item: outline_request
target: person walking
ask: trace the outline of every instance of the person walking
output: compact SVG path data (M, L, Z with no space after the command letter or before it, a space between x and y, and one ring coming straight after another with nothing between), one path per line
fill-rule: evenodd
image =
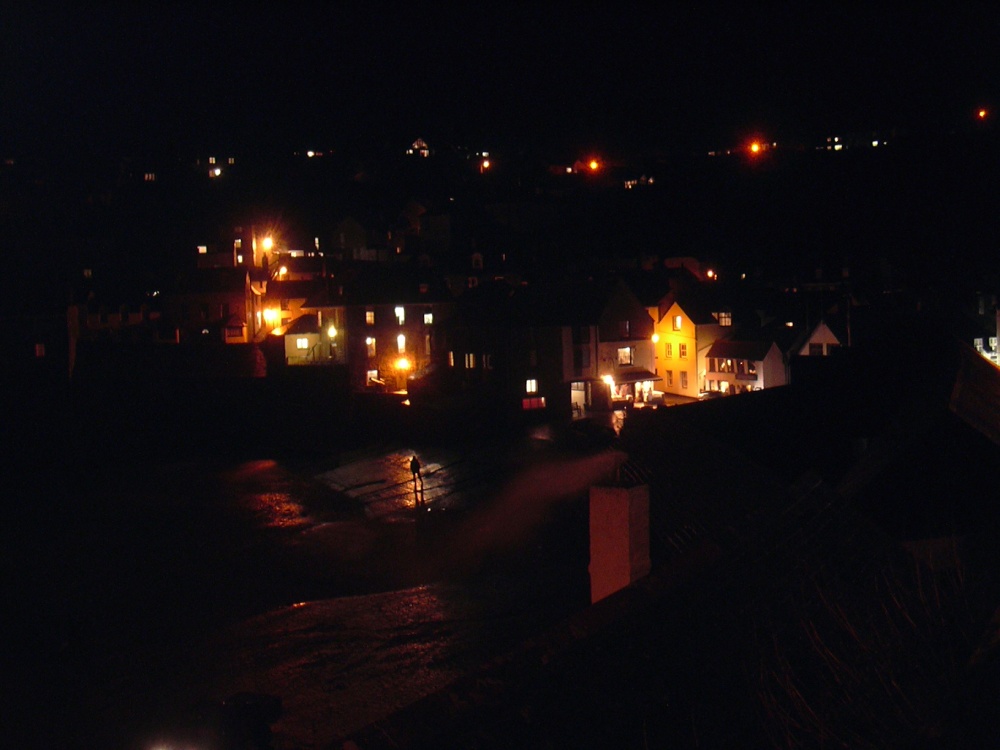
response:
M421 471L421 465L416 455L412 455L410 463L410 469L413 476L415 500L417 506L423 505L423 483ZM418 489L418 482L419 484L419 492Z

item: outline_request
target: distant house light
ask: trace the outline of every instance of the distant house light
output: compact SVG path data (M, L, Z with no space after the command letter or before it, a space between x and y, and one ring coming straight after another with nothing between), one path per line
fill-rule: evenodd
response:
M433 312L426 312L423 317L423 321L425 325L433 325Z
M374 310L366 310L365 315L365 319L366 325L370 326L375 324L375 314Z
M399 334L397 337L397 341L398 353L403 354L406 352L406 338L405 334Z
M208 250L206 245L199 245L197 248L199 254L207 254Z
M403 306L396 306L394 309L394 313L397 318L399 325L403 325L405 321L405 310Z
M243 255L241 254L237 254L237 263L241 265L244 261Z
M210 156L208 159L208 163L212 165L214 165L216 163L216 159L214 156Z
M309 342L308 338L304 337L300 337L296 339L296 348L300 350L305 350L309 348Z
M148 172L144 174L144 181L149 182L154 182L156 179L156 174L153 172Z
M525 391L530 394L537 393L538 389L537 379L526 379Z

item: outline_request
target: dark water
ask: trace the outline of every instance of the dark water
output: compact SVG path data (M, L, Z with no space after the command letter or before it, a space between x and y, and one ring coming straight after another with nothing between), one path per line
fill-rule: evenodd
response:
M528 536L504 530L504 547L476 551L463 544L447 563L432 564L441 544L465 519L444 520L415 534L412 524L371 525L358 507L312 480L355 446L341 437L313 442L321 447L309 452L283 450L277 439L274 459L259 456L267 441L256 439L245 456L229 440L192 439L195 450L183 450L188 433L232 430L226 422L158 420L141 411L95 421L92 405L41 397L20 408L10 423L8 455L16 458L5 475L3 549L4 619L3 743L19 747L140 747L139 731L166 722L202 645L241 621L297 603L400 590L448 579L460 587L447 589L451 612L477 612L455 617L468 624L454 642L480 641L480 655L509 642L521 632L586 602L586 558L577 535L555 537L534 517ZM553 544L570 553L544 563L561 585L557 595L539 588L538 559ZM508 607L508 627L499 633L486 613ZM571 508L560 512L582 531L586 523ZM356 598L352 617L367 605ZM428 638L419 629L403 638Z

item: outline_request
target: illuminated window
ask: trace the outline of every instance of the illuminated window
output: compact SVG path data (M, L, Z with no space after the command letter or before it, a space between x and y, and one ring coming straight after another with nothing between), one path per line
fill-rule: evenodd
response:
M378 370L368 370L366 373L366 381L367 385L375 385L379 384L378 374Z
M229 157L228 159L228 163L229 165L233 165L235 162L235 158L233 157Z
M665 345L665 358L672 358L672 343L668 342Z
M203 245L199 245L197 248L199 254L207 254L207 246Z
M375 314L374 310L366 310L365 315L365 319L366 325L375 325Z
M394 314L396 315L399 325L403 325L405 321L405 312L404 307L400 306L396 306L394 310Z
M154 182L156 179L156 174L151 172L148 172L144 174L144 180L147 182Z
M633 365L633 353L631 347L620 347L617 351L617 360L619 365Z
M214 165L216 162L216 158L214 157L209 157L208 162L210 164Z
M398 353L404 354L406 350L406 338L404 334L399 334L397 337L397 341Z
M296 348L300 350L305 350L309 348L309 343L308 338L304 337L300 337L296 339Z
M449 350L448 355L448 363L449 367L454 367L454 352Z
M680 388L685 391L688 387L688 371L680 371Z
M674 331L680 331L682 327L682 315L675 315L672 320L672 327Z
M237 254L237 262L238 264L242 264L243 262L243 255L241 254Z
M376 340L372 337L368 337L365 342L367 349L367 356L370 358L374 358L376 355Z
M673 370L666 370L665 374L667 387L673 387Z
M526 388L525 386L526 393L532 394L537 393L538 387L536 379L527 379L526 382Z
M234 241L234 250L240 250L242 246L242 239L237 237Z
M679 357L682 359L686 359L688 355L687 350L687 343L680 343L678 347Z
M476 365L475 353L466 353L465 356L465 369L474 369Z
M524 410L545 409L545 397L533 397L531 398L526 398L522 399L522 409Z
M714 314L720 326L732 326L732 316L731 312L719 312Z
M425 325L433 325L433 312L426 312L423 317L423 321Z

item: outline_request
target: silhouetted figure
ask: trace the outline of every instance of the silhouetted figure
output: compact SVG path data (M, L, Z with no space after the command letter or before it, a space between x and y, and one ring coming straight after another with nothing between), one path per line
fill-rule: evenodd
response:
M415 455L411 457L410 465L410 469L413 476L414 486L415 502L417 506L423 505L424 501L423 494L423 483L420 463ZM419 492L418 489L418 482L419 484Z

